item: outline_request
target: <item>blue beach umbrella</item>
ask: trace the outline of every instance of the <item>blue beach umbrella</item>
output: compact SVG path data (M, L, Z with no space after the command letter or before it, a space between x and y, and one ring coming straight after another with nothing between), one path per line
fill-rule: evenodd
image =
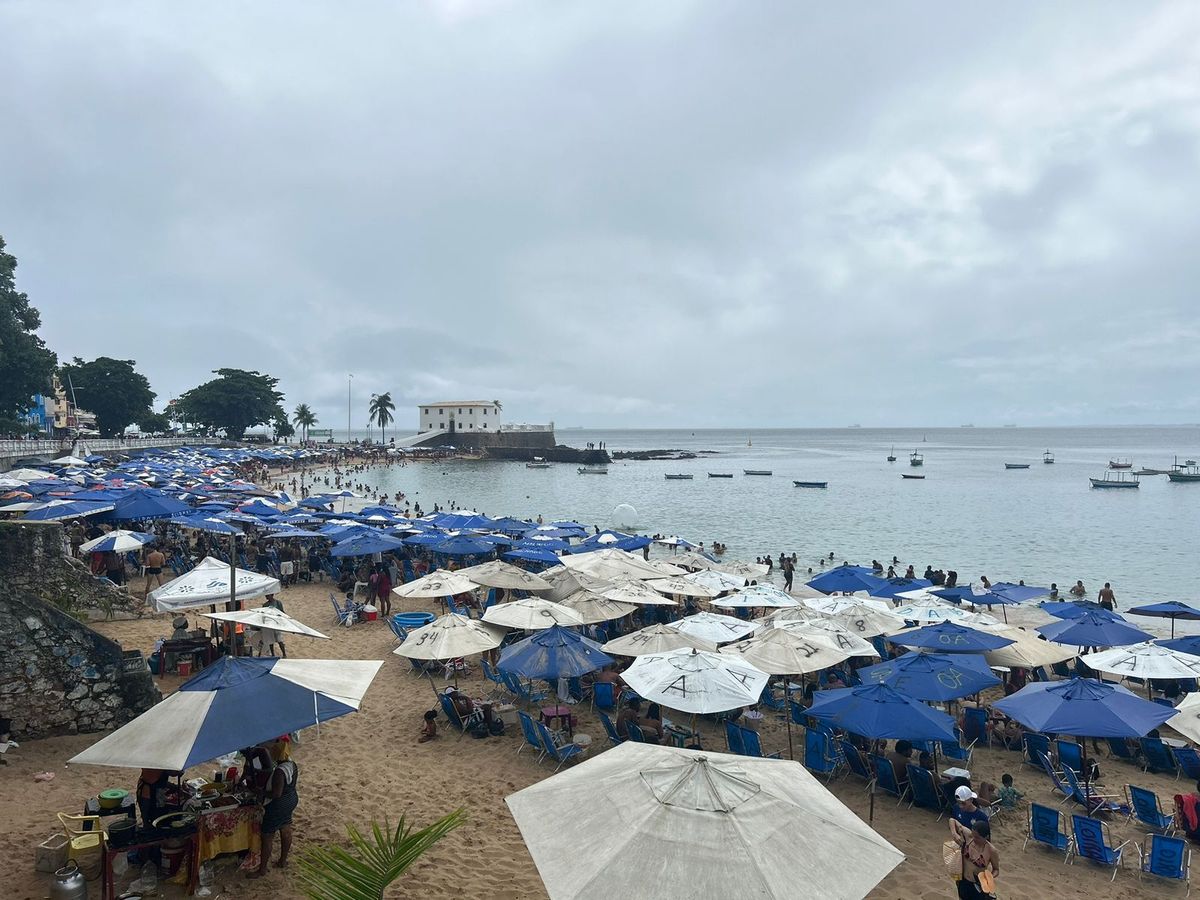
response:
M571 545L567 541L557 538L546 538L544 539L523 539L514 544L514 549L523 549L547 551L556 551L569 549Z
M602 651L599 644L562 626L554 625L506 648L502 654L497 668L526 679L541 679L550 680L565 677L576 677L598 669L613 662L613 658Z
M864 683L878 683L885 684L915 699L925 701L947 701L971 695L1000 683L983 656L964 653L947 654L910 652L894 659L858 670L858 675Z
M1129 609L1130 614L1145 616L1167 618L1171 619L1172 639L1175 632L1175 623L1176 619L1193 620L1200 620L1200 609L1188 605L1177 601L1169 601L1136 607Z
M873 590L869 591L870 596L887 599L891 599L904 592L926 588L931 586L932 582L926 579L916 578L911 579L902 577L883 579L883 584Z
M445 533L437 531L430 531L416 534L401 540L405 544L415 546L433 546L444 542L448 537Z
M173 523L184 529L198 530L210 533L228 535L241 535L243 531L223 520L211 517L199 516L185 516L178 519Z
M837 567L819 575L807 582L808 586L825 594L844 593L852 593L860 591L872 592L881 588L887 583L885 579L874 576L867 567L845 565Z
M108 552L112 551L120 553L134 551L158 539L154 534L117 530L80 545L80 552L89 553Z
M1108 610L1094 602L1086 601L1045 601L1037 605L1046 613L1060 619L1077 618L1091 612L1112 621L1123 621L1124 617L1112 611Z
M816 692L806 715L859 735L873 739L942 740L954 742L958 740L951 717L885 684L871 684Z
M1161 639L1154 641L1154 643L1179 652L1196 656L1200 656L1200 635L1191 635L1178 638L1170 639Z
M193 677L167 698L69 761L73 763L180 771L234 751L356 711L382 661L254 658L225 656Z
M1052 623L1035 629L1049 640L1059 643L1083 647L1107 647L1124 646L1150 640L1153 636L1134 627L1123 621L1113 620L1089 611L1085 615Z
M1068 680L1048 682L1031 682L1014 694L994 704L994 708L1036 732L1098 738L1127 738L1143 736L1175 715L1176 710L1140 698L1124 687L1094 679L1077 677Z
M921 647L948 653L978 653L996 650L1014 643L1014 640L953 623L947 621L894 635L889 640L897 644L908 647Z
M279 528L263 536L263 540L274 539L325 539L325 536L313 531L291 527Z
M461 535L446 539L439 543L434 544L431 548L435 553L454 556L468 556L489 554L495 550L495 545L489 542L470 537Z
M1014 605L1021 602L992 591L977 591L970 586L957 586L952 588L942 588L931 590L930 593L942 599L961 604L984 605L990 606L997 605Z
M161 492L150 489L135 489L116 500L112 511L104 514L105 520L120 521L177 517L192 512L192 508L188 504L173 498Z
M1040 597L1047 597L1050 593L1051 588L1004 582L996 582L991 585L991 592L1005 596L1014 602L1023 602Z
M369 534L356 535L338 543L330 550L330 555L334 557L347 557L371 555L391 551L403 546L401 540L395 537L379 532Z
M39 508L32 509L24 514L22 521L55 521L99 514L112 511L115 505L110 502L64 501L52 501Z
M562 562L557 554L550 550L533 548L520 548L512 551L503 553L502 557L507 559L543 563L549 565L554 565Z

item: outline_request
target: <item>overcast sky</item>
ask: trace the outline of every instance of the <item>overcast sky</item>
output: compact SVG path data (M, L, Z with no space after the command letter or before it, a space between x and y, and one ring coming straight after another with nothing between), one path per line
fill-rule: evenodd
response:
M280 377L289 408L308 401L326 426L345 428L347 372L354 372L356 428L371 392L391 390L401 427L416 428L415 404L438 399L502 399L508 420L604 426L1051 424L1200 421L1200 8L1197 4L584 2L98 3L0 0L0 231L19 260L18 283L43 313L43 335L60 357L134 357L164 402L224 365L258 369Z

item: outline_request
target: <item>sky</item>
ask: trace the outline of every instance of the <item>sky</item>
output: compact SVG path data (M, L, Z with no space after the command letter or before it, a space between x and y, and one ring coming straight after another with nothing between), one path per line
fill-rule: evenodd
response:
M278 376L288 410L306 401L326 427L345 428L350 373L354 427L364 426L369 395L390 390L400 428L416 429L416 405L439 400L501 399L507 420L601 427L1200 423L1200 5L1183 3L732 3L659 0L651 4L480 2L76 2L0 0L0 232L19 261L18 284L43 314L42 335L61 358L134 358L164 402L231 365Z

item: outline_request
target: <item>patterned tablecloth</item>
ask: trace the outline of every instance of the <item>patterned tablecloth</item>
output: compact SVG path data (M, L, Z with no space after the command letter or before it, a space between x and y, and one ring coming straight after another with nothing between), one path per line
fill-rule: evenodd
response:
M202 863L222 854L249 851L241 866L244 869L256 868L259 864L261 847L261 823L264 809L260 806L237 806L218 809L202 813L199 820L199 846L198 861Z

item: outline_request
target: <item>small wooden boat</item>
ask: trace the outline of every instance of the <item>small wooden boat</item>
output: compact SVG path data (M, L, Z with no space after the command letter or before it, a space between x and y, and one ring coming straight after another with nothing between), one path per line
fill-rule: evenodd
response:
M902 473L902 479L911 480L923 480L927 477L925 475L909 474Z
M577 468L578 474L587 474L608 475L608 469L606 466L594 465L586 465Z
M924 462L924 458L922 454L914 450L910 457L910 466L916 467L923 466Z
M793 480L794 486L802 488L814 488L823 489L828 487L828 481L807 481Z
M1171 482L1182 483L1189 483L1200 482L1200 468L1193 463L1177 467L1172 471L1168 473L1168 478Z
M678 474L667 473L663 476L668 480L692 480L694 476L691 474L676 473Z
M1109 468L1113 470L1131 469L1132 463L1131 459L1125 458L1126 459L1118 458L1109 460Z
M543 458L535 457L532 461L526 463L526 468L537 469L546 469L551 467L551 464Z
M1018 463L1009 463L1005 462L1005 469L1011 470L1020 469L1029 469L1031 464L1025 463L1026 464Z
M774 473L770 470L756 470L744 469L743 472L745 476L770 476Z
M894 453L894 445L893 445L886 459L889 462L896 462L897 458Z
M1092 488L1117 489L1139 488L1138 475L1123 471L1110 471L1105 472L1101 478L1089 478Z
M1043 454L1043 458L1042 460L1044 464L1055 464L1055 459L1054 455L1048 448Z
M728 478L730 479L734 477L733 473L715 473L709 472L708 475L709 478Z

